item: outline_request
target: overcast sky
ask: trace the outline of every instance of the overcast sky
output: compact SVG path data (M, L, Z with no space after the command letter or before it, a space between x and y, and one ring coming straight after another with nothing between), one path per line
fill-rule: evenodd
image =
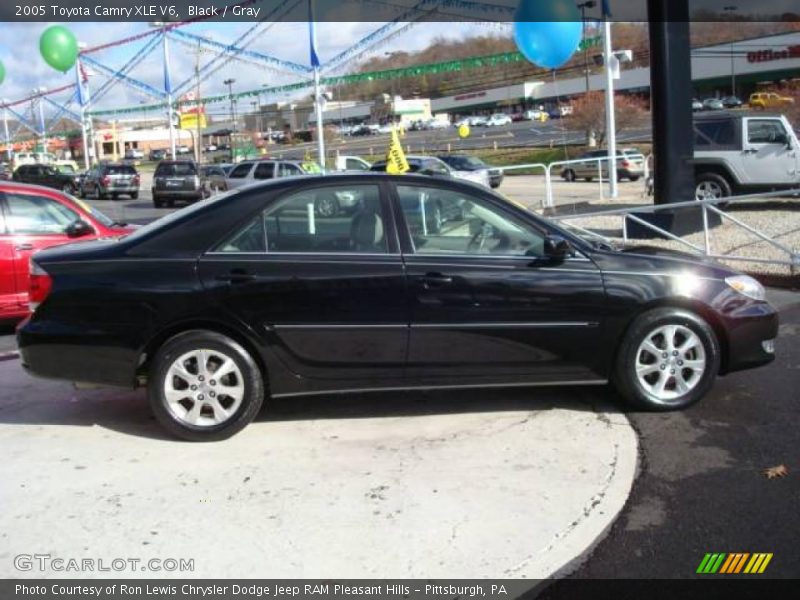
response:
M42 86L52 89L75 82L74 71L62 74L49 67L41 57L38 48L39 37L49 24L40 23L3 23L0 39L0 58L6 66L6 78L0 89L1 98L15 100L28 96L33 88ZM508 36L508 27L446 23L427 23L416 25L361 58L398 50L411 51L424 48L436 37L459 39L478 34L494 33ZM305 65L309 64L308 27L306 23L263 24L256 39L247 49ZM264 84L273 85L297 81L301 76L281 75L254 64L233 61L202 83L201 94L221 94L228 90L221 82L229 77L235 78L234 92L255 89ZM319 23L318 28L318 53L323 64L384 24L359 22L355 23ZM69 26L80 41L96 47L149 29L147 23L75 23ZM251 23L198 23L185 26L184 31L210 37L221 43L230 43L251 27ZM195 57L193 48L171 41L171 80L175 87L193 75ZM128 74L159 89L164 89L161 45ZM118 83L102 100L98 100L96 108L128 106L154 101L145 94ZM147 38L119 47L90 54L92 58L114 69L122 67L151 38ZM90 85L95 91L105 81L105 77L93 76ZM201 65L212 59L214 54L202 54ZM66 102L69 93L52 97L57 101ZM357 62L349 62L351 69Z

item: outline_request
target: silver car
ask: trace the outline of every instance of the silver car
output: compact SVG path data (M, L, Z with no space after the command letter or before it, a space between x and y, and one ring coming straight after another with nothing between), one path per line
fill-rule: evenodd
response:
M603 179L608 179L608 160L600 161L591 159L603 158L608 156L608 150L598 150L584 153L577 159L587 159L586 162L569 164L565 166L561 173L561 177L567 181L574 181L581 178L589 182L598 177L599 173L598 161L601 165ZM640 151L635 148L625 148L617 150L617 180L627 179L634 182L644 175L644 159Z

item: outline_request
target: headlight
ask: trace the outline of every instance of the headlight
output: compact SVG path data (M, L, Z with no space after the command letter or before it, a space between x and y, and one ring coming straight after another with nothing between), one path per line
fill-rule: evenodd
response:
M732 288L741 294L755 300L765 300L765 289L758 281L751 277L746 275L738 275L725 278L725 282Z

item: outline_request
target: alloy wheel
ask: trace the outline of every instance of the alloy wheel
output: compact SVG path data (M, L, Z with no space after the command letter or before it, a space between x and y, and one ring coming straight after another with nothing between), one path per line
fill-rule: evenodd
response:
M243 374L232 357L220 351L207 349L198 349L184 354L177 358L168 369L163 386L164 396L168 409L175 419L195 427L211 427L220 425L235 415L243 400L245 391Z
M699 336L686 326L671 324L660 326L650 332L640 344L637 351L635 368L638 381L642 388L661 404L668 404L677 401L696 387L703 377L707 365L705 348Z
M722 198L724 194L722 187L714 181L703 181L696 186L696 200L717 199Z

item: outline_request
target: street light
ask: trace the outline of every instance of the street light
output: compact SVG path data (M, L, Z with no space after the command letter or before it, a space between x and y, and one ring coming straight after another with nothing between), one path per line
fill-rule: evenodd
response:
M588 47L586 36L586 10L596 7L596 0L588 0L577 5L581 11L582 25L584 63L585 85L585 91L588 95L589 89L589 70Z
M731 73L731 94L734 98L736 96L735 83L735 73L734 50L734 40L731 38L730 47ZM731 17L733 20L733 13L739 8L734 5L723 6L724 11L731 13Z
M8 106L11 101L8 99L4 98L2 99L3 109L3 116L5 137L6 147L6 153L7 159L10 163L12 159L11 144L8 127Z
M234 138L233 134L235 134L237 129L234 98L231 86L237 81L231 77L223 81L224 85L228 86L230 103L230 116L232 123L232 133L230 137L230 142L231 162L234 162Z
M39 110L40 124L42 135L42 142L41 142L43 154L47 152L47 135L44 114L44 105L43 107L44 100L43 96L47 91L47 87L39 87L32 90L33 94L39 95Z

